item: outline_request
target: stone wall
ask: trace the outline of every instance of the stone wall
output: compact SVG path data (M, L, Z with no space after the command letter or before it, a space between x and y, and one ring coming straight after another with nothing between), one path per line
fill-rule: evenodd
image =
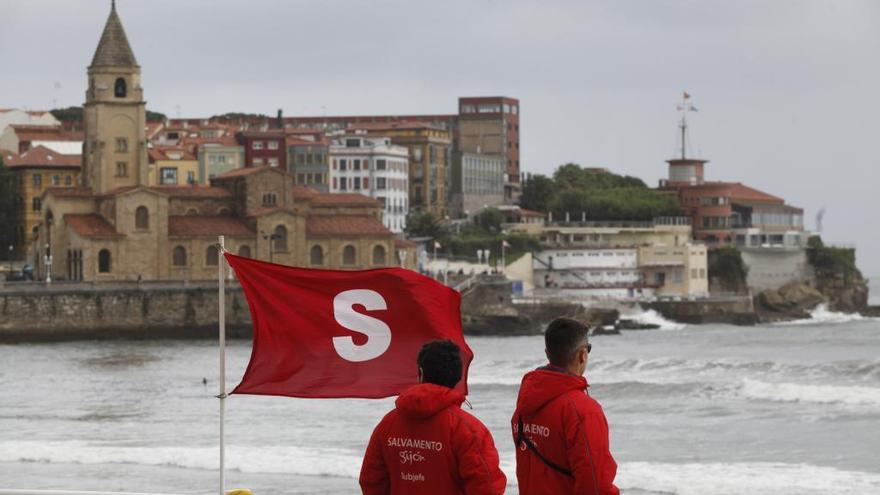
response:
M757 292L769 289L777 289L789 283L800 283L812 281L814 277L814 273L807 259L806 250L802 249L764 248L751 249L747 248L740 248L743 261L748 268L747 279L747 285L752 291Z
M216 285L204 284L194 287L137 287L133 283L117 286L84 288L80 287L25 290L8 289L0 292L0 341L31 340L58 340L79 338L133 337L138 338L161 337L201 337L216 336L218 331L218 293ZM249 334L251 325L247 304L239 286L227 287L226 300L227 333L232 336L243 336Z

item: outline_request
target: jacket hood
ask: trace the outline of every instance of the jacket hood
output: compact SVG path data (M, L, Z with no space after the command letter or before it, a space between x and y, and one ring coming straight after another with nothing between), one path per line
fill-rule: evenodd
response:
M404 416L415 418L425 418L430 417L451 406L460 406L465 399L464 395L459 391L444 386L428 383L423 383L412 387L400 394L395 403L398 410Z
M526 374L523 378L521 385L517 402L517 412L524 414L529 414L533 413L558 396L573 390L584 390L588 387L587 380L581 376L575 376L562 371L545 368L540 368Z

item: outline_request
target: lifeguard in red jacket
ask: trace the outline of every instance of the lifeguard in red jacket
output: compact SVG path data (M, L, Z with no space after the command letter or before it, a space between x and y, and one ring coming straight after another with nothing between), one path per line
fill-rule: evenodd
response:
M576 320L568 318L559 318L550 323L545 333L545 347L549 364L528 373L523 378L512 423L513 438L516 445L517 476L520 495L587 495L616 495L620 492L614 483L617 466L610 452L608 424L602 408L587 392L588 383L584 377L591 346L588 340L588 328Z
M460 409L465 395L453 389L462 377L462 364L459 347L451 341L435 341L424 345L418 356L419 384L402 393L396 401L396 408L387 414L375 428L367 448L360 475L360 485L364 494L468 494L503 494L507 479L499 467L499 456L489 431L479 420Z

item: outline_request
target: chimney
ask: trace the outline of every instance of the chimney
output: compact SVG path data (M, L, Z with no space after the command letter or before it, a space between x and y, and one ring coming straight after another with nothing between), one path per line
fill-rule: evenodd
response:
M284 128L283 119L283 114L282 109L278 109L277 111L276 126L279 130Z

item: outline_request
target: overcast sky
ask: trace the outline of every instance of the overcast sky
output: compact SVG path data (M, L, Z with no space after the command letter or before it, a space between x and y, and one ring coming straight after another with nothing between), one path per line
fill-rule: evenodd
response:
M738 181L785 198L791 204L806 208L806 226L813 229L815 212L825 206L825 240L858 245L860 266L867 275L880 275L880 157L880 2L873 0L782 1L641 0L573 1L444 1L118 0L118 10L142 71L148 108L174 116L198 117L231 111L270 113L281 107L286 115L428 113L455 113L457 96L504 95L521 99L521 163L524 171L549 173L560 163L570 161L638 176L653 186L666 172L665 162L676 148L676 103L686 89L700 111L691 118L692 151L709 159L708 179ZM39 109L83 103L86 72L109 10L109 1L0 0L3 26L0 30L0 106Z

